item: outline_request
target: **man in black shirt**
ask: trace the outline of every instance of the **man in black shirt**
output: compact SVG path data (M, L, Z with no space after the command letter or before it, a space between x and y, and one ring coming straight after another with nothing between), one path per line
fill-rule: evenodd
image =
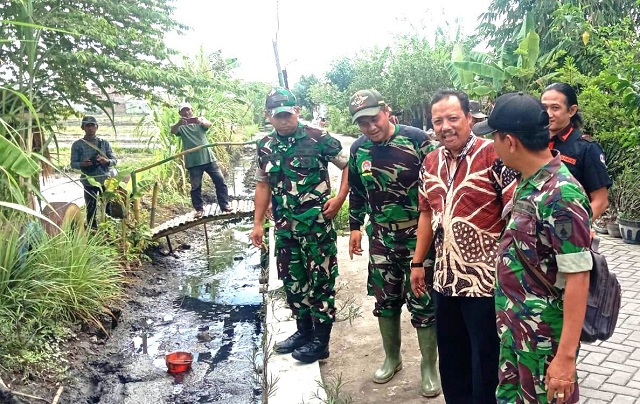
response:
M582 119L578 111L578 103L576 94L573 88L565 83L554 83L547 87L542 95L541 100L549 116L549 127L550 137L549 148L558 150L561 155L561 159L571 173L583 187L590 200L594 220L601 216L608 207L608 188L612 185L612 181L607 171L605 156L601 147L595 140L581 131Z

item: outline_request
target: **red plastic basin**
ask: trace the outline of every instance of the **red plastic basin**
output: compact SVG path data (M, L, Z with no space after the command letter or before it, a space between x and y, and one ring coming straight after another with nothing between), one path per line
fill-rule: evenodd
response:
M166 365L169 373L181 373L185 372L190 369L193 361L193 356L190 352L176 351L178 352L173 352L166 355L165 358Z

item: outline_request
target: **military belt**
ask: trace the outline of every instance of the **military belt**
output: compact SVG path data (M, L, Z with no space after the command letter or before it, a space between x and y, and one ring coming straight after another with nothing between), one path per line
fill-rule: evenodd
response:
M418 219L414 219L412 220L400 222L387 222L383 223L373 222L374 225L376 225L395 231L401 230L415 226L418 222Z

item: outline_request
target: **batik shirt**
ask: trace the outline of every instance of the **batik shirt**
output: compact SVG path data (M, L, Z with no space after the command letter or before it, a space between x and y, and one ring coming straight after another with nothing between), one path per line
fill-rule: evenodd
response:
M565 286L566 274L588 271L592 269L592 259L589 249L591 243L590 230L591 211L588 198L580 185L561 161L556 151L554 159L531 176L520 183L515 192L509 222L500 242L497 264L496 299L497 325L502 344L517 350L551 354L557 349L563 322L563 302L548 295L548 291L529 275L518 258L513 244L516 244L533 268L540 271L555 288L558 296L562 296Z
M340 142L325 131L299 124L295 133L289 136L280 136L274 131L257 142L257 159L256 181L268 183L272 194L272 207L276 224L276 233L285 236L309 234L324 232L327 225L331 225L331 220L324 217L322 210L324 204L330 197L330 181L328 169L328 161L343 170L347 165L347 153L341 153L342 147Z
M349 198L350 218L350 230L357 230L364 224L366 214L370 214L372 222L387 224L417 220L419 213L417 209L418 203L418 178L421 165L426 155L435 148L425 132L416 128L402 125L396 125L394 134L384 142L376 143L363 135L352 144L349 162L349 178L350 194Z
M503 203L510 200L515 184L516 172L505 167L494 151L492 140L479 138L472 134L467 144L459 156L455 157L442 146L427 155L420 173L420 187L419 210L424 211L428 209L432 210L432 223L436 253L436 263L434 273L434 290L446 296L475 297L493 297L495 278L495 261L499 237L506 223L501 218Z

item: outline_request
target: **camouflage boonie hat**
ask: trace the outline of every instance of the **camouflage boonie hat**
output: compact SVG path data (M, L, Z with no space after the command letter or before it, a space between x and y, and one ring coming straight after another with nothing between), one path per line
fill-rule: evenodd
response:
M385 102L381 94L375 90L371 89L357 91L351 98L349 105L349 111L352 116L352 123L356 123L357 118L364 116L375 116L381 111L385 104Z
M267 96L265 104L265 108L272 117L282 112L295 113L296 99L293 93L288 89L281 87L274 87Z

